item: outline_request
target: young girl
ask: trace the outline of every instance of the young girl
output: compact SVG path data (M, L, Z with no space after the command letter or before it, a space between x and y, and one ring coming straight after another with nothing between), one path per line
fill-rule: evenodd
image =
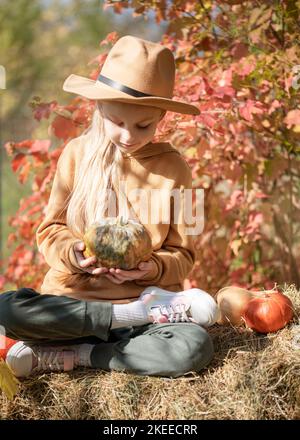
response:
M131 36L124 36L117 41L109 53L97 81L71 74L64 83L64 90L95 100L95 108L90 128L81 136L70 141L60 156L45 216L36 233L38 247L50 268L39 291L26 287L0 294L0 323L8 337L19 340L8 352L6 361L18 377L24 377L39 371L67 371L82 366L140 374L177 377L191 371L199 371L209 363L213 356L213 343L205 328L215 323L218 318L218 309L214 300L208 293L196 288L183 291L183 281L191 270L195 261L195 253L192 235L186 233L184 222L176 222L171 209L170 222L140 220L151 236L152 252L150 259L131 271L97 266L95 257L84 258L83 234L88 226L107 215L107 189L115 190L118 200L116 216L128 206L132 209L129 216L141 217L140 209L151 190L151 211L158 211L160 205L173 207L170 197L161 198L161 194L168 194L174 189L192 189L191 170L179 152L169 143L152 143L157 125L168 110L179 113L199 114L197 107L186 103L172 100L175 75L175 64L172 52L162 45ZM120 201L120 182L126 183L125 203ZM134 189L144 190L142 199L137 197Z

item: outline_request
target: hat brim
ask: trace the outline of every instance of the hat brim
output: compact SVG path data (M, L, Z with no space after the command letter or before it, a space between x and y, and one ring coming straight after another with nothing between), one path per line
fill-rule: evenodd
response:
M134 97L113 88L103 83L78 75L72 74L64 81L63 88L64 91L77 94L90 99L105 101L117 101L141 105L157 107L169 111L186 114L197 115L201 113L196 106L180 101L159 97Z

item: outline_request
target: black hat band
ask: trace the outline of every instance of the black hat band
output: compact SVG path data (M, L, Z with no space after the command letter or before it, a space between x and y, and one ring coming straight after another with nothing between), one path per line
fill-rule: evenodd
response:
M100 74L97 79L99 81L115 89L135 97L153 97L154 95L147 94L136 90L126 86L120 83L110 79Z

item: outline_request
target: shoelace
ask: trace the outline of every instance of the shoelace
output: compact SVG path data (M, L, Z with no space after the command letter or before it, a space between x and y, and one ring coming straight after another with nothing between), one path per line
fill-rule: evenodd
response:
M67 371L73 369L74 363L74 354L72 351L46 350L39 349L36 353L37 361L38 359L38 364L35 368L36 371L43 370L59 371L62 370Z
M171 304L167 306L163 305L158 305L151 307L151 312L153 309L153 316L155 320L154 323L162 322L162 317L165 317L167 321L172 323L181 322L189 322L193 320L187 315L184 304L176 304L174 308Z

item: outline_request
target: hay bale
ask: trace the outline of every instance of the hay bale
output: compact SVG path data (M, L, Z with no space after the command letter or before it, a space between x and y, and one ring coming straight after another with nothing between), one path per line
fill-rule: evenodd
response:
M0 393L1 419L71 419L75 420L92 419L130 420L145 419L151 420L160 419L180 420L199 419L244 419L248 420L261 419L300 419L300 295L294 285L284 285L283 292L292 299L296 309L296 314L292 322L285 328L275 333L262 335L244 328L224 327L216 324L209 330L215 345L215 356L211 364L200 373L190 373L180 378L174 379L134 375L125 373L111 372L89 369L82 369L67 373L53 373L33 376L22 380L21 390L11 403L4 395Z

